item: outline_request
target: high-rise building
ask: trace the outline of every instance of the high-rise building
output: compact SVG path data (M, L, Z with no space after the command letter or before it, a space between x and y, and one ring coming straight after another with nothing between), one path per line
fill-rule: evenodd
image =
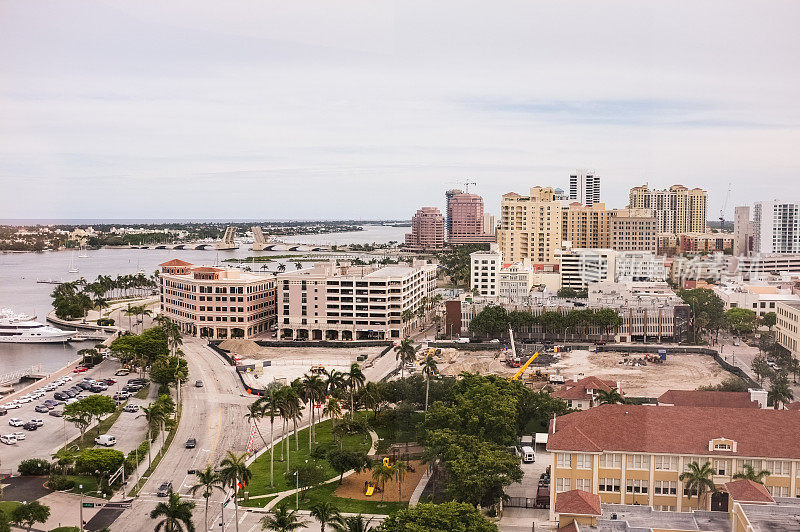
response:
M517 262L528 258L535 263L553 263L554 253L561 248L562 236L562 203L554 198L555 193L553 187L537 187L530 188L529 196L523 196L512 192L502 196L500 226L497 232L498 245L504 260L508 262Z
M734 212L734 244L733 253L737 256L748 255L753 249L753 223L750 217L750 206L736 206Z
M417 210L412 220L412 232L405 235L405 245L408 249L415 250L434 250L443 249L445 242L445 220L438 208L432 207L423 207Z
M753 223L754 251L760 253L800 253L800 203L793 203L777 201L763 201L754 203Z
M590 206L601 201L600 196L600 177L596 176L594 172L578 171L570 176L569 195L569 200L573 201L577 201L585 205Z
M457 190L446 191L447 207L447 240L452 244L478 243L494 241L494 235L486 233L484 227L484 211L483 200L480 195L464 193Z
M490 235L496 235L497 227L497 221L495 216L489 213L484 212L483 225L483 230L485 234Z
M657 238L658 234L657 221L651 209L616 209L612 211L611 226L611 248L617 251L643 251L657 253Z
M470 254L470 290L479 295L485 297L494 298L499 295L498 280L503 259L498 247L496 244L491 244L489 251L477 251Z
M446 236L450 237L449 236L451 232L451 222L452 218L451 207L451 199L455 196L459 194L463 194L463 191L459 189L450 189L445 192L446 201L445 204L445 224Z
M658 224L658 233L704 233L706 230L707 192L699 188L689 189L681 185L674 185L665 190L652 190L646 185L631 188L629 196L629 208L642 209L652 209Z
M612 212L605 209L605 205L601 203L595 203L591 205L583 205L575 201L562 209L562 241L569 241L572 247L579 248L609 248L611 243L611 228Z

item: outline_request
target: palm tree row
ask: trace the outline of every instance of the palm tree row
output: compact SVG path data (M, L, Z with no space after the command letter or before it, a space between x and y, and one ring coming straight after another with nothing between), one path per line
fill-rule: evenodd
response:
M328 526L335 532L368 532L375 530L370 525L372 518L366 519L360 514L353 516L342 516L337 508L329 502L325 501L311 507L310 515L320 523L320 531L324 532ZM297 510L289 510L286 506L281 506L272 511L272 513L261 520L262 530L268 530L276 532L291 532L306 527L309 523L299 517Z

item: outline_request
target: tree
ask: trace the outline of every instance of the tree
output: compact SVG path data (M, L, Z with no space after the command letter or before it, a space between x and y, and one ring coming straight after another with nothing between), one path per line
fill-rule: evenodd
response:
M509 319L507 311L502 306L491 305L486 307L470 321L469 331L481 337L497 338L505 334L509 327Z
M787 375L783 372L772 375L770 388L768 392L768 399L773 405L774 409L779 409L780 405L789 403L793 400L794 396L788 380Z
M205 509L204 518L205 530L208 530L208 512L209 500L213 493L214 489L223 490L223 483L219 474L215 472L211 465L207 464L205 469L196 472L197 482L188 490L194 497L199 491L205 500Z
M475 507L465 503L455 502L447 502L442 504L421 503L414 507L400 510L387 517L376 531L384 532L497 532L497 526L491 522Z
M693 494L698 495L698 508L704 496L707 491L715 491L715 485L713 480L714 472L709 462L706 462L701 466L695 461L688 464L688 470L680 474L679 481L684 482L688 491L688 497L690 500Z
M373 527L369 526L373 518L365 519L363 515L359 514L354 516L342 517L340 516L332 525L334 532L370 532L375 530Z
M350 414L351 418L354 416L355 406L354 400L356 392L360 391L363 388L366 378L358 363L352 363L350 369L350 370L345 377L345 383L350 392L350 399L351 405Z
M509 325L515 332L525 327L530 327L536 324L536 319L529 311L515 311L508 312L508 321Z
M733 479L745 479L762 484L764 483L764 479L771 474L769 470L759 470L757 473L751 465L746 464L743 466L744 470L733 475Z
M724 303L711 289L706 289L701 288L690 290L679 290L678 295L691 308L689 323L689 330L691 334L691 340L697 342L700 335L701 331L707 331L716 330L722 325L723 321Z
M77 454L75 461L75 468L78 473L83 473L92 475L96 474L101 477L106 474L112 473L118 469L124 461L124 453L116 449L98 448L91 448L83 450Z
M752 360L751 367L752 371L754 372L759 379L759 384L763 386L763 381L765 377L769 376L773 373L772 369L768 364L766 360L763 356L759 356Z
M385 484L386 482L391 480L393 476L393 472L391 466L387 465L382 462L379 462L372 466L372 475L373 481L381 486L381 506L384 500Z
M603 329L603 334L608 336L608 331L621 325L622 319L615 309L605 308L596 311L593 315L593 323Z
M278 404L275 398L275 390L270 387L269 393L259 398L256 402L260 410L260 415L263 417L269 416L270 422L270 487L274 487L274 424L275 418L278 414Z
M392 471L394 479L398 482L398 501L402 501L402 484L409 469L408 463L403 460L397 460L392 466Z
M566 327L566 319L561 313L553 311L547 311L538 316L537 321L541 326L544 334L551 333L561 333Z
M168 501L158 503L154 509L150 512L150 519L164 518L156 524L154 532L195 532L195 528L192 520L192 511L196 504L192 501L186 501L182 500L179 494L170 490Z
M280 506L275 509L268 515L261 519L262 530L268 530L278 532L290 532L301 529L307 525L307 522L299 519L296 509L291 511L284 506Z
M763 314L761 318L761 322L768 327L771 332L772 327L776 325L777 321L777 316L775 312L768 312Z
M178 355L160 357L154 361L150 369L150 377L153 382L160 385L177 385L178 381L186 381L188 378L188 362L182 357Z
M414 361L416 357L416 352L413 340L409 337L405 337L395 349L396 353L396 360L398 360L400 364L401 374L401 378L403 378L405 365Z
M0 532L11 532L11 528L8 516L0 509ZM0 494L1 496L1 491Z
M434 356L430 353L425 356L422 366L422 372L425 379L426 386L425 401L425 412L427 412L429 403L430 379L437 374L437 362Z
M302 462L291 467L290 471L286 472L284 476L288 486L296 482L299 489L304 492L309 488L317 485L327 479L326 473L324 469L314 461L306 463Z
M725 312L724 317L725 326L734 334L741 335L751 334L755 330L758 319L756 313L749 309L734 307Z
M356 451L339 449L334 448L328 451L326 458L336 472L340 474L339 484L342 485L343 474L350 470L354 470L358 472L371 469L371 461L366 453Z
M219 473L223 484L233 489L234 493L236 531L238 532L238 492L240 488L245 486L250 480L253 475L245 463L246 457L246 452L238 456L231 451L227 451L226 458L221 461L220 466L221 468Z
M161 425L166 419L166 415L162 407L156 403L150 403L149 405L141 408L142 412L136 417L145 417L148 425L148 464L151 465L152 461L151 450L153 438L153 429L161 426Z
M621 404L625 403L625 399L619 392L615 387L609 391L603 390L598 391L596 400L598 405L609 404Z
M571 298L578 298L578 292L572 288L568 287L561 287L557 292L557 297L570 299Z
M322 501L310 507L310 516L319 521L321 526L320 531L325 532L326 525L331 522L335 522L340 515L338 508L330 502L326 501Z
M22 527L26 527L29 532L34 524L39 523L44 523L50 518L50 507L42 504L37 501L21 504L13 509L11 513L11 521Z
M116 405L111 397L104 395L92 395L79 400L76 402L66 406L63 411L64 418L78 427L81 433L81 442L83 440L86 430L91 423L95 418L100 419L107 414L113 413L116 409Z

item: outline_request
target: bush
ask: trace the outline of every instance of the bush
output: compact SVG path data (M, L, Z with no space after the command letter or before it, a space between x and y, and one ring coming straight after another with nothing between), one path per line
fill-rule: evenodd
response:
M65 491L73 489L75 486L75 482L71 479L62 475L54 475L50 477L48 482L48 486L51 490L58 491Z
M28 476L40 476L49 474L51 465L47 460L36 458L23 460L18 467L19 475Z
M112 326L115 324L115 320L111 318L99 318L97 321L97 325L100 326Z

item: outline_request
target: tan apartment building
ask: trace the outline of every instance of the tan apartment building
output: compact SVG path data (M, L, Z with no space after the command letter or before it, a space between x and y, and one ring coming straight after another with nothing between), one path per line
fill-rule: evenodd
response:
M616 209L611 212L611 249L618 251L645 251L653 253L657 252L658 223L651 209Z
M411 266L355 266L348 263L323 262L307 268L277 275L280 339L336 340L381 340L398 339L408 334L416 318L406 319L403 314L407 311L416 312L425 302L430 300L436 287L437 265L416 259Z
M497 240L504 261L516 262L528 259L535 263L553 263L555 252L561 248L562 236L562 202L555 199L555 192L552 187L536 187L530 189L529 195L523 196L512 192L502 196L500 226L497 232Z
M574 202L562 209L562 240L570 242L573 248L609 248L611 244L612 211L605 210L605 203L595 203L590 206L585 206L579 203Z
M629 195L629 209L652 209L658 224L658 233L673 233L706 232L707 214L707 192L699 188L690 189L681 185L675 185L663 190L652 190L646 185L631 188Z
M800 302L778 302L775 309L777 318L776 327L776 340L781 346L790 351L793 357L800 358Z
M689 492L679 478L692 462L710 463L714 471L713 482L721 488L748 464L756 470L766 469L772 473L763 482L772 497L800 497L800 411L746 408L628 405L603 405L555 418L550 425L547 448L552 454L552 496L575 489L598 495L603 503L647 505L662 511L687 511L699 507L696 493L689 497ZM721 492L709 497L712 508L728 509L727 497Z
M445 244L445 220L438 208L432 207L423 207L418 209L412 219L411 233L405 234L405 247L411 250L417 251L438 250L443 249Z
M276 323L276 296L275 279L269 276L232 269L203 266L197 267L185 261L175 259L159 265L160 269L159 281L161 313L179 324L182 333L210 339L251 338L263 333Z

